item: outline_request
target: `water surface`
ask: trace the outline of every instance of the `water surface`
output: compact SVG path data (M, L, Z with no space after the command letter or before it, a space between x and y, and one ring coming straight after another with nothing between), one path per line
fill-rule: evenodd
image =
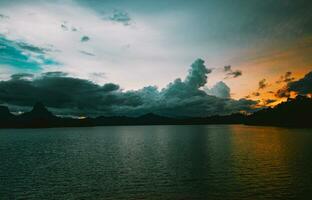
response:
M201 126L136 126L81 128L10 130L0 130L0 199L64 199L68 200L75 199L131 199L209 199L255 199L309 199L312 195L312 129L291 129L235 125L231 126L221 125Z

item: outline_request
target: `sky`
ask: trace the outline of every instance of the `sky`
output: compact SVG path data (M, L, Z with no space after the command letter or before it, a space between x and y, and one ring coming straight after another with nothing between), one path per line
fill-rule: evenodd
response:
M201 116L251 110L266 106L273 105L303 89L290 90L290 85L302 80L309 80L309 73L312 69L312 1L269 0L265 1L255 0L194 0L190 1L172 0L149 1L145 0L66 0L62 1L24 0L0 0L0 103L11 106L13 110L23 109L40 100L48 101L48 106L60 113L70 113L74 115L134 115L146 112L154 112L167 115L197 115ZM41 96L52 87L55 93L51 102ZM95 104L102 104L98 107L89 105L87 98L93 96ZM74 95L70 90L76 86L73 82L81 86ZM185 95L180 92L169 92L178 88L185 90ZM186 105L193 105L191 111L182 107ZM66 92L69 100L62 100ZM149 101L156 105L147 106ZM82 97L81 90L87 90ZM69 87L64 92L61 87Z

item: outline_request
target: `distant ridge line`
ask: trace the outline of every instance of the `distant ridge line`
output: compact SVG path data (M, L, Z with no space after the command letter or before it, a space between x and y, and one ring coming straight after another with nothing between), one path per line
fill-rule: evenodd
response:
M217 124L240 124L253 125L272 126L295 127L312 127L312 99L308 97L299 95L294 99L289 99L285 102L279 104L273 108L267 108L256 112L250 115L247 115L239 113L223 116L197 117L175 118L160 116L152 113L148 113L138 117L130 117L120 116L106 117L102 116L94 118L89 118L79 119L58 117L54 115L41 103L36 103L31 111L18 115L13 115L6 106L0 106L0 128L44 128L67 127L82 127L105 126L141 125L194 125Z

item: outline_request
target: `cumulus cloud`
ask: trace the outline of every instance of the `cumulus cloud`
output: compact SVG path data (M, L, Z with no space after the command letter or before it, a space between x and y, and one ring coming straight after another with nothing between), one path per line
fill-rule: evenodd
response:
M230 98L230 88L222 81L221 81L217 83L211 88L205 88L205 90L207 94L221 98Z
M211 69L207 69L205 65L204 64L204 60L200 59L198 59L191 65L191 69L189 69L189 72L186 78L185 83L190 86L194 88L199 88L203 86L207 83L207 74L211 73L212 71Z
M223 70L224 70L225 73L226 71L226 77L225 77L226 79L231 78L236 78L242 75L242 71L240 70L232 70L232 67L229 65L225 66L224 66Z
M28 107L32 106L35 102L40 101L50 108L55 110L60 114L97 116L100 115L124 115L131 116L140 115L151 112L162 115L179 117L184 116L198 116L221 115L244 111L252 111L257 102L245 99L236 100L224 97L229 97L229 88L223 91L223 96L218 97L207 94L202 88L207 83L207 76L211 71L204 64L204 60L198 59L192 64L187 76L184 80L178 78L160 90L154 86L148 86L138 90L123 91L118 84L110 83L99 85L88 80L70 77L66 73L58 72L51 72L42 74L38 77L34 77L27 75L15 75L9 80L0 82L0 102L14 106ZM218 83L219 87L227 88L226 84Z

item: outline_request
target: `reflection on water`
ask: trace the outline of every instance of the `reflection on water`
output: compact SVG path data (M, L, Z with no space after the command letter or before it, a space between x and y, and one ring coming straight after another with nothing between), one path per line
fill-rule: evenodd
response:
M268 127L228 126L149 126L127 127L116 127L79 128L65 129L9 130L0 130L0 199L150 199L208 199L259 199L308 199L312 194L310 190L312 186L312 129L288 129Z

